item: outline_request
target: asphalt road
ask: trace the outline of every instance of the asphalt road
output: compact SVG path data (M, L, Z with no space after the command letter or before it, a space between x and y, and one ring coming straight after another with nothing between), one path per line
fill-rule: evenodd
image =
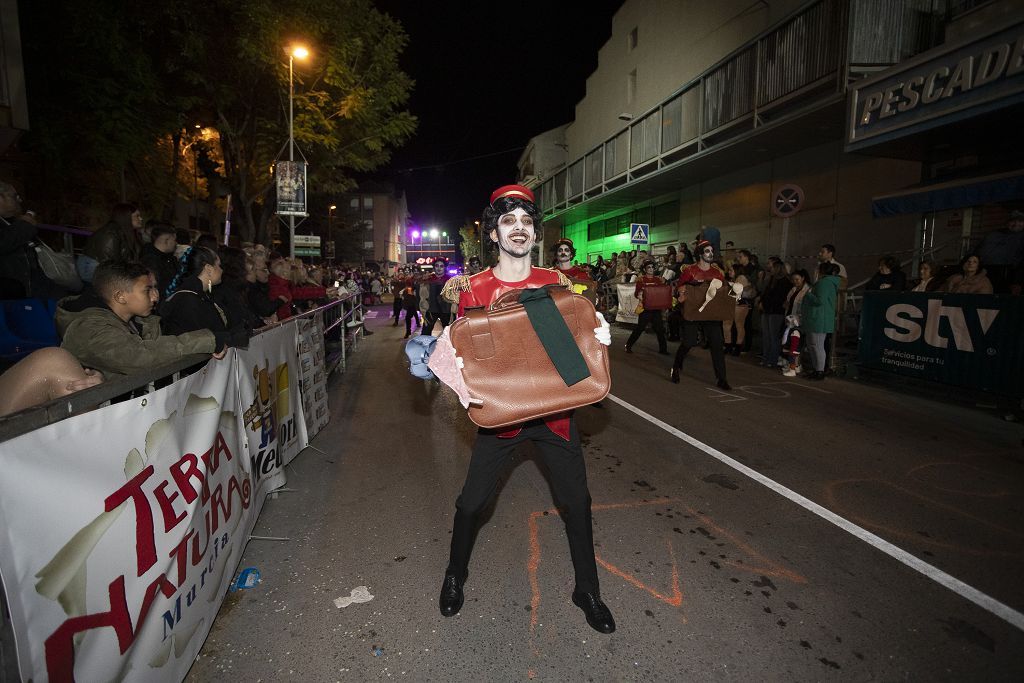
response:
M621 348L629 331L614 328L612 397L577 413L589 470L602 595L619 623L614 635L594 633L569 599L573 581L565 536L546 481L529 448L522 449L477 540L462 612L449 620L438 615L437 596L446 561L454 503L463 479L475 430L449 389L409 377L402 359L404 327L390 327L387 306L370 322L375 334L363 340L346 374L331 378L331 423L289 469L288 492L266 503L255 534L292 538L291 542L250 541L241 566L258 566L263 582L227 597L189 681L343 680L698 680L1024 680L1024 533L1020 513L1024 481L1024 429L987 413L848 381L787 379L746 359L728 359L732 393L717 390L706 351L692 352L679 385L667 382L669 358L657 355L654 337L646 334L628 357ZM373 599L339 608L334 602L362 586Z

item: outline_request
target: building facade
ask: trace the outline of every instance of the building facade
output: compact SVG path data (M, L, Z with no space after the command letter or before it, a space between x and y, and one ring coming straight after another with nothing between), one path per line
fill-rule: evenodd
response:
M352 226L359 231L363 262L393 265L405 261L404 245L410 217L404 192L399 192L389 185L364 185L354 191L345 194L338 205L337 216L346 226Z
M520 161L521 177L538 191L549 235L558 231L575 241L580 259L592 260L630 247L629 224L649 224L654 253L680 242L691 242L704 225L718 228L723 238L764 257L780 254L797 267L813 267L820 244L833 243L854 287L874 273L880 255L894 255L909 265L921 256L921 246L939 247L923 237L928 220L942 220L914 211L878 213L876 199L919 185L933 175L939 135L902 144L853 143L848 132L849 103L858 83L870 81L927 51L1011 27L1020 20L1022 3L919 0L824 0L757 3L735 0L712 3L671 0L627 0L612 20L612 36L600 50L597 70L587 79L586 94L560 140L549 131L535 138ZM954 263L963 252L962 240L929 255ZM565 162L545 164L541 150L565 146ZM993 108L1016 112L1015 94L1006 90ZM956 164L972 163L969 148L944 153Z

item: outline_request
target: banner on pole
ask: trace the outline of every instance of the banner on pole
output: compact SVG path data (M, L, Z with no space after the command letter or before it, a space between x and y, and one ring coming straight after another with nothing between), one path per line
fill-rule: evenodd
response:
M307 167L305 162L297 161L278 161L275 166L275 170L278 206L277 211L278 215L307 216L306 198L307 180Z
M319 312L311 317L300 318L298 322L298 351L300 382L300 391L308 439L312 440L326 425L330 419L327 398L325 351L323 331L323 313Z

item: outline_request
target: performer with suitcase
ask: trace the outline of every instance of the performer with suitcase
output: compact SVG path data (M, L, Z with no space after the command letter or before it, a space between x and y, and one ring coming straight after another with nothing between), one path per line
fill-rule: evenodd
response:
M670 288L662 277L655 275L655 263L651 260L645 260L641 266L642 275L636 280L635 295L644 309L639 313L639 319L625 346L626 353L632 353L632 347L641 336L649 324L653 325L657 337L659 348L659 354L668 355L667 345L662 318L662 310L668 307L670 300L670 294L664 301L656 300L654 296L647 296L647 292L661 292L655 288Z
M717 289L717 296L728 298L724 274L715 263L715 251L712 243L701 239L696 248L697 262L683 270L676 283L678 300L685 304L684 317L682 324L682 340L670 372L670 381L678 384L684 359L691 348L698 345L698 331L703 334L708 343L718 387L724 390L732 390L726 379L726 371L722 317L710 314L704 317L702 309L712 300L704 301L704 297L697 297L697 288L708 283L712 288L712 297ZM718 287L713 283L718 280Z
M464 486L457 500L448 565L442 583L439 605L442 616L454 616L463 606L465 582L479 515L489 504L515 447L526 440L533 443L549 471L551 484L559 506L563 509L575 579L572 601L582 609L590 626L603 634L615 631L614 617L601 599L593 543L591 503L579 433L573 416L570 412L558 414L501 429L480 429L472 450L472 455ZM555 285L570 288L570 282L561 271L531 266L531 250L540 235L542 214L536 206L532 190L518 185L508 185L495 191L483 213L482 227L499 252L498 264L475 275L451 278L445 288L445 297L458 304L459 317L469 308L486 307L507 291ZM601 344L610 345L610 333L606 322L594 316L594 332Z

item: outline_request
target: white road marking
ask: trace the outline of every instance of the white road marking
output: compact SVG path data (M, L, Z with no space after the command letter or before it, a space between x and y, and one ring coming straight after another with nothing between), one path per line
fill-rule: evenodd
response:
M941 570L838 515L691 436L613 395L609 394L608 399L770 489L816 515L838 527L975 604L1019 629L1024 631L1024 614L1010 607Z

